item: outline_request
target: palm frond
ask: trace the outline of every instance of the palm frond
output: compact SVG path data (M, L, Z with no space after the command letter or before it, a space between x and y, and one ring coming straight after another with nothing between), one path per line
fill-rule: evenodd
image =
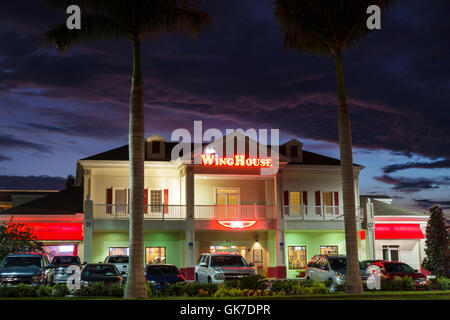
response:
M285 47L320 54L328 55L346 48L351 47L373 31L367 28L366 23L368 16L366 12L369 5L378 5L384 12L388 10L394 1L392 0L276 0L274 3L274 10L275 16L279 22L281 29L285 35Z
M44 33L42 38L43 44L50 47L55 46L59 50L64 51L69 49L76 43L82 40L109 39L124 37L129 35L123 27L113 20L107 17L91 15L81 17L81 23L82 27L81 30L69 30L65 23L54 27L54 28Z

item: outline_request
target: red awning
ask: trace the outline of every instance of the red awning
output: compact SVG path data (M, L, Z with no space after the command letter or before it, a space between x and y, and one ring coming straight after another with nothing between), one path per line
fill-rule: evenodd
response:
M37 237L38 240L65 241L71 240L74 241L82 241L84 237L83 232L83 223L24 223L24 226L32 229L32 234Z
M375 224L375 240L388 239L423 239L425 238L419 224ZM361 239L365 239L365 231L361 231L360 235Z

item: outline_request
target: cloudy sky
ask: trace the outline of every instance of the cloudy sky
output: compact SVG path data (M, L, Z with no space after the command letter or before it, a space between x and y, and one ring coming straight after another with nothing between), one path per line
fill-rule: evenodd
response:
M194 120L203 120L203 128L280 128L283 142L293 137L301 140L307 150L338 158L337 133L337 106L334 63L332 58L285 50L279 26L273 16L272 0L214 0L201 7L211 14L215 23L196 40L175 36L166 36L154 41L148 39L143 48L146 101L146 135L158 133L168 138L175 128L191 128ZM0 188L49 187L60 185L63 177L75 172L76 160L127 143L128 121L128 105L131 69L131 47L127 41L83 43L64 55L39 45L39 35L53 25L65 21L65 11L46 9L42 1L30 0L0 2L0 138ZM365 166L360 179L361 193L388 194L400 205L425 209L436 203L450 209L450 3L439 0L398 0L384 21L381 30L372 34L355 47L345 52L344 65L351 115L355 162Z

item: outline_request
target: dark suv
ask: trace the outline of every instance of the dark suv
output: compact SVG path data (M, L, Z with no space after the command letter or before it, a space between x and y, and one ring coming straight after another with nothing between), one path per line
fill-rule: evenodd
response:
M13 285L21 283L36 285L47 284L47 272L46 268L49 263L47 256L45 254L35 253L18 253L7 255L0 264L0 285Z

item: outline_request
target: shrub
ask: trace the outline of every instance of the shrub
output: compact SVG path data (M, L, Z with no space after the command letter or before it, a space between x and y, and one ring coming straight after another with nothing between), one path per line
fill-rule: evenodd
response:
M208 297L209 296L213 296L218 289L218 285L216 284L204 284L194 283L184 284L184 289L187 296L198 296L200 292L203 296L207 292Z
M57 284L53 286L51 291L51 295L55 297L64 297L70 294L70 291L66 284Z
M124 295L124 289L123 287L116 284L114 284L112 285L106 286L104 290L103 295L107 296L118 297L123 297Z
M295 280L277 280L273 282L271 286L271 290L274 292L280 293L282 292L285 294L289 294L293 291L293 287L298 283L301 281Z
M325 284L317 282L308 281L288 280L275 280L272 285L272 291L279 295L307 295L324 294L328 293L328 289Z
M237 280L237 286L241 289L255 290L260 290L264 291L268 286L267 280L264 276L257 274L253 274L255 275L249 275L241 278Z
M397 277L392 280L386 280L382 279L381 284L381 290L390 291L412 291L416 290L416 284L414 280L410 277Z
M0 297L19 297L19 292L18 287L14 286L8 287L10 286L3 286L1 287L0 288Z
M87 286L81 287L81 289L76 291L74 295L81 296L104 296L106 292L105 288L105 284L102 282L97 282Z
M29 285L24 284L20 284L17 286L18 290L18 297L35 297L36 295L37 287Z
M245 291L238 288L227 288L226 286L222 286L215 292L214 297L239 297L247 295L243 292Z
M37 287L25 284L19 284L16 286L4 286L0 287L0 297L36 297L38 288Z
M184 284L176 283L168 286L163 290L161 292L162 295L167 296L177 296L204 297L213 296L218 289L218 284L210 284L190 283Z
M49 286L41 286L37 289L36 294L39 297L50 297L52 294L52 290L53 288Z
M439 278L435 278L430 281L430 288L434 290L450 290L450 278L440 277Z

